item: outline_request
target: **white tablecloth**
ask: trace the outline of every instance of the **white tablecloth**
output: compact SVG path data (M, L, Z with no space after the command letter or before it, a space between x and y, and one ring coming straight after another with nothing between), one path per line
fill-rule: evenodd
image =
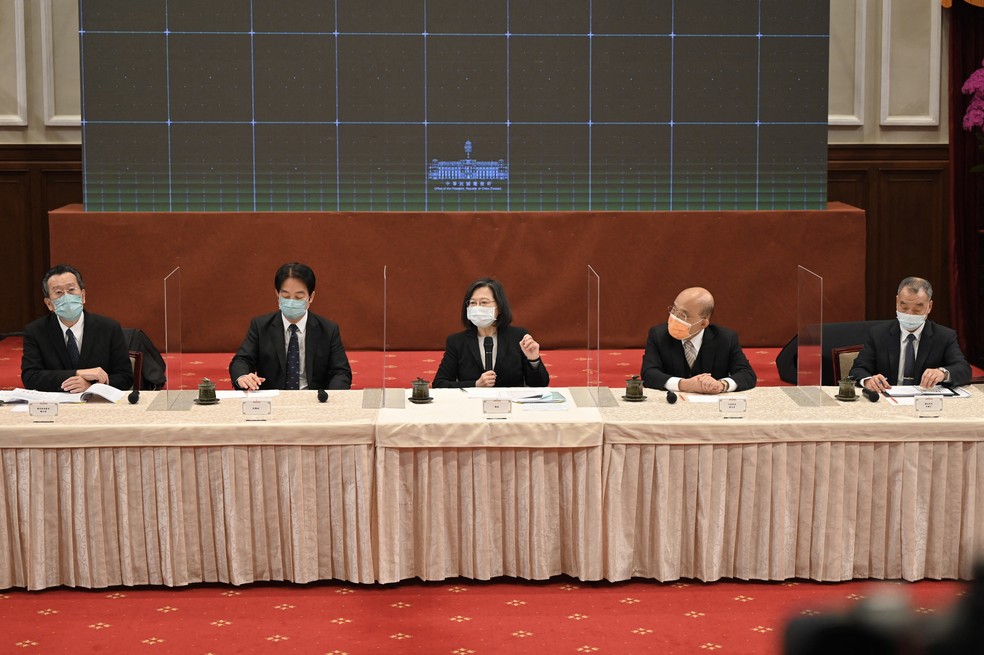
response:
M918 418L913 407L898 407L886 402L839 403L831 398L836 389L826 389L823 406L803 406L797 389L763 388L747 392L748 415L740 419L722 419L716 405L665 402L663 394L651 392L648 402L603 409L606 439L604 469L605 491L606 579L621 580L636 576L668 580L683 578L714 580L725 577L780 580L795 577L829 581L856 578L970 578L974 559L984 554L984 397L978 390L971 399L946 399L942 418Z
M202 581L311 580L335 578L358 582L509 576L540 579L563 573L588 580L634 577L720 579L970 578L973 561L984 553L984 407L984 393L946 401L941 418L917 418L913 408L866 402L839 403L828 397L822 406L805 406L797 389L761 388L746 393L749 409L745 419L722 419L715 405L665 402L664 395L650 391L647 402L599 409L583 408L484 416L479 401L458 390L432 390L434 403L379 410L361 409L362 392L333 392L327 405L318 404L312 392L286 392L274 400L274 414L264 421L246 421L236 400L182 412L148 412L149 393L140 404L64 406L53 424L34 424L29 416L0 409L0 588L156 584L179 585Z
M569 407L566 411L526 411L514 404L511 414L483 416L482 402L456 389L434 389L434 404L381 410L377 419L377 500L378 578L383 583L414 577L430 580L459 576L484 579L505 575L541 580L563 572L584 579L599 579L603 576L601 496L602 426L598 409Z
M328 403L318 404L313 392L293 392L274 398L274 413L264 421L245 421L238 401L224 401L215 406L195 406L188 412L148 412L154 393L145 393L140 405L63 405L53 424L33 424L29 415L0 410L0 588L15 586L36 589L60 585L91 587L146 584L180 585L204 581L244 583L260 580L308 581L331 578L360 582L374 582L371 531L374 411L361 409L361 392L333 392Z

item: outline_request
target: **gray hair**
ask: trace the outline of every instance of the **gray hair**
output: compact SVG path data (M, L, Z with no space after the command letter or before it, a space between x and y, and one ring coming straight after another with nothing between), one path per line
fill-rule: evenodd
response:
M901 294L904 288L912 292L917 294L921 291L925 291L929 299L932 299L933 293L932 285L925 279L917 277L908 277L903 279L898 288L897 294Z

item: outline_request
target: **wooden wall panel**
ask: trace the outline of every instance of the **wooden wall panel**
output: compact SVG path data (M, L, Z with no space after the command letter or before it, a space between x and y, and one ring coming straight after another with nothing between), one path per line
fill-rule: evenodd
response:
M4 236L0 243L0 279L4 279L5 299L0 305L0 333L20 331L26 323L47 311L41 301L40 280L49 265L49 244L47 212L57 207L82 201L81 148L78 144L54 145L0 145L0 219Z
M23 325L22 318L30 312L29 302L24 292L32 269L29 250L24 245L30 243L30 232L32 226L29 220L25 220L29 213L29 200L30 172L24 169L0 169L0 215L3 219L2 231L3 237L0 241L0 272L7 291L5 300L0 303L0 333L18 330Z
M867 262L865 276L867 319L881 319L894 317L894 298L898 283L907 275L918 275L928 278L934 287L933 319L945 325L951 325L948 246L949 234L949 154L947 144L933 145L871 145L830 146L828 163L828 200L843 202L865 210L867 217Z
M945 205L943 182L940 171L883 169L879 173L880 183L878 187L880 219L876 225L875 243L868 253L869 268L872 272L875 295L867 304L869 311L874 311L877 316L893 316L895 311L894 297L899 281L910 274L928 279L934 286L933 319L949 324L949 291L947 267L948 255L947 251L948 227L944 220L935 225L931 219L942 214L942 209ZM936 293L936 286L941 288L946 293Z

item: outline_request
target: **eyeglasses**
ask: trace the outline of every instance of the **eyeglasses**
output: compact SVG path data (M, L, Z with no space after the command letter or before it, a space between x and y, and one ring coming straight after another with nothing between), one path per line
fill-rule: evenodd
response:
M80 291L78 287L74 286L70 286L70 287L63 289L62 288L52 289L49 290L49 298L53 299L57 299L66 294L75 295L80 295Z
M687 311L678 308L674 305L667 306L667 313L679 319L692 325L706 318L702 316L694 317L692 321Z
M481 299L479 300L469 300L466 304L467 307L473 307L477 306L486 307L491 307L497 304L494 300L486 299Z

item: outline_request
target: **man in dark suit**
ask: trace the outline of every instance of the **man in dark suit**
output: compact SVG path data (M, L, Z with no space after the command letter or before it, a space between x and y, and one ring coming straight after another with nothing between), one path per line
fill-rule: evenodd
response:
M22 362L22 380L25 388L39 391L81 393L95 383L108 384L123 391L133 387L133 374L126 343L121 327L116 321L84 310L86 294L83 280L79 270L67 265L57 265L48 271L42 280L43 300L51 313L25 326Z
M312 268L297 262L282 265L275 275L275 284L280 310L252 319L245 339L230 363L230 376L236 388L244 390L271 389L347 389L351 388L352 374L337 324L308 310L315 297L316 278Z
M727 328L709 324L714 308L714 298L705 288L696 287L683 290L668 309L668 322L650 328L642 364L641 375L645 387L695 393L713 394L754 388L756 376L742 350L735 332Z
M960 386L970 382L971 370L959 347L955 331L927 320L932 307L932 285L924 279L909 276L900 283L896 296L897 320L887 321L870 329L864 345L849 375L870 390L881 392L896 384L917 385L928 388L941 384Z

